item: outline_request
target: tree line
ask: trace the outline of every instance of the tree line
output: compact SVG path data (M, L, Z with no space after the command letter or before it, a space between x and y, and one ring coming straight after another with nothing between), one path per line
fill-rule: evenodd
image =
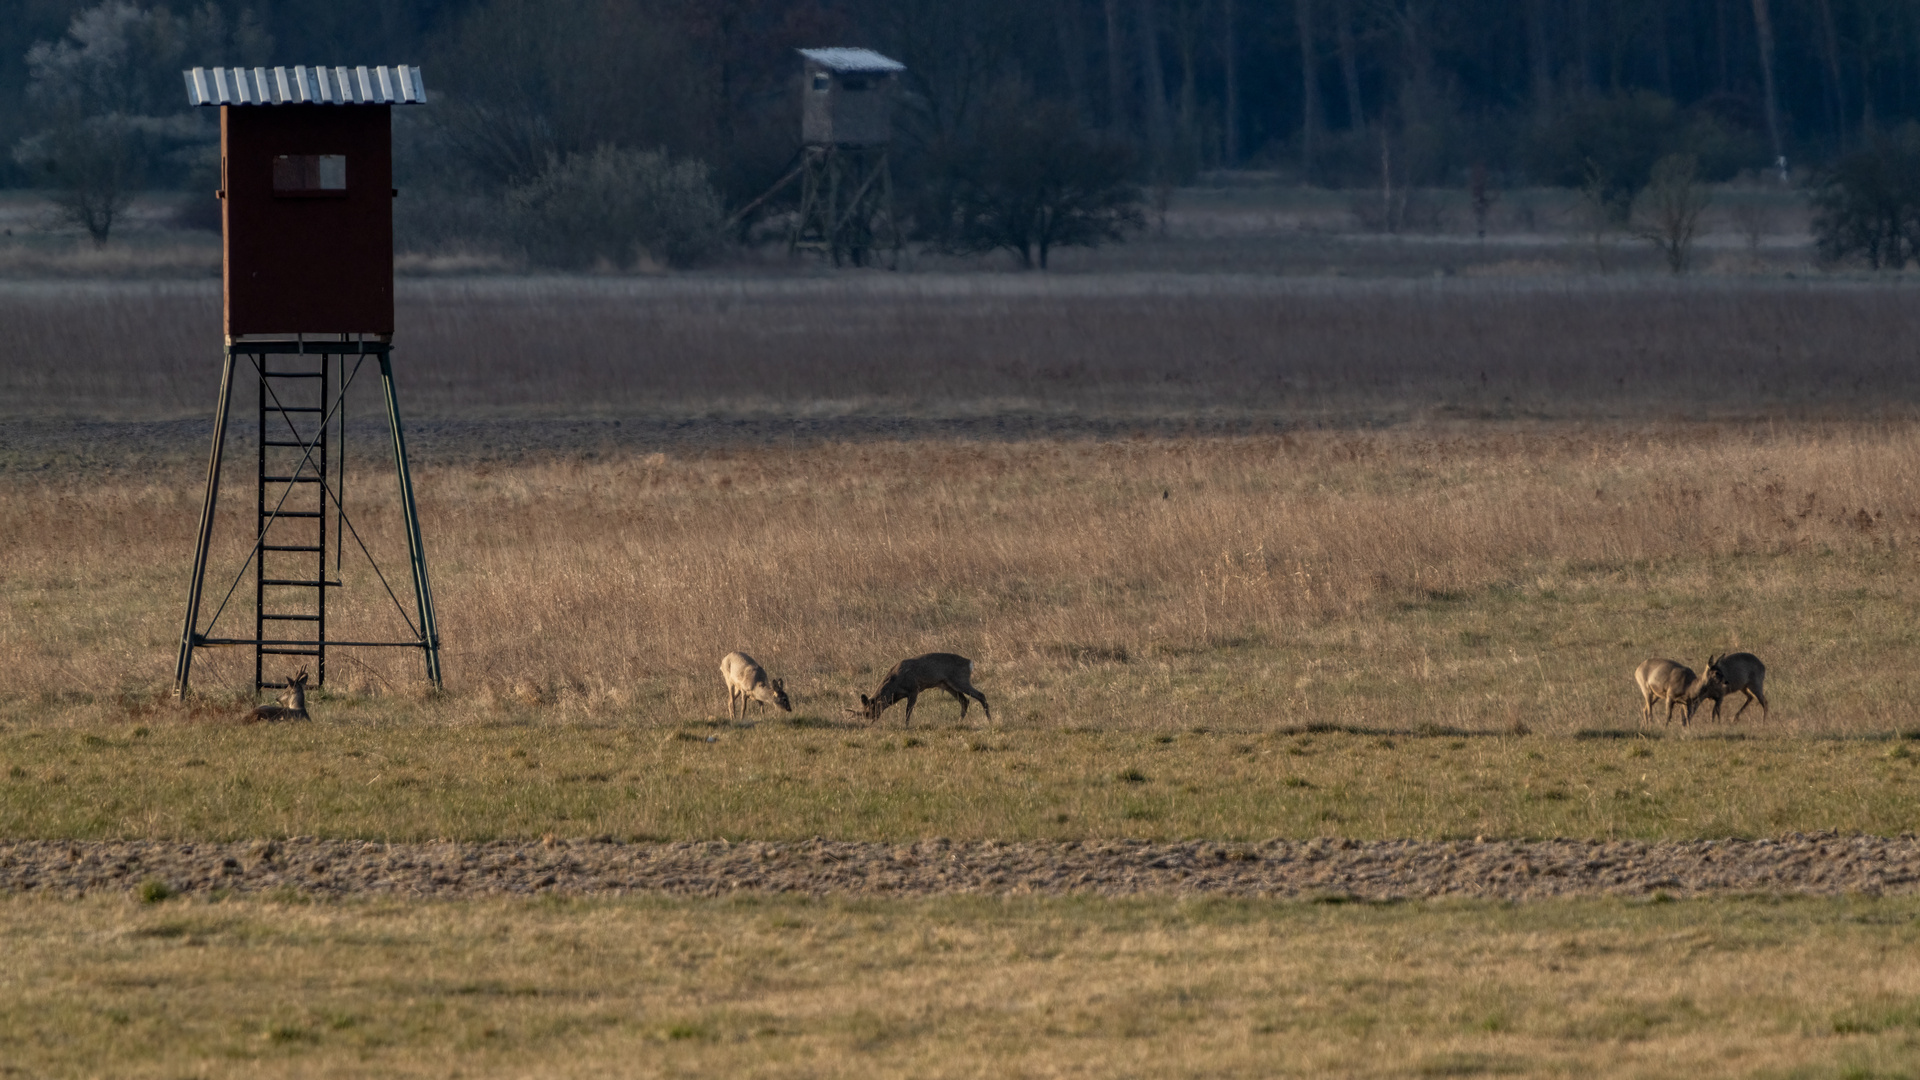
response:
M436 103L401 123L401 165L410 181L448 194L424 229L464 230L574 157L609 151L661 155L661 169L696 161L723 208L746 205L784 172L798 144L796 47L834 44L870 46L906 64L895 170L912 219L934 237L956 220L992 217L954 202L1022 165L1008 144L1033 146L1033 117L1074 138L1132 184L1168 188L1214 168L1262 168L1299 182L1337 186L1507 186L1536 183L1591 187L1622 207L1650 182L1655 162L1684 153L1707 180L1751 172L1797 182L1823 178L1849 156L1902 143L1901 126L1920 115L1920 0L968 0L270 0L22 1L20 17L0 24L2 182L42 188L88 138L123 148L117 168L146 185L191 188L204 181L207 119L187 117L177 70L198 64L420 63Z

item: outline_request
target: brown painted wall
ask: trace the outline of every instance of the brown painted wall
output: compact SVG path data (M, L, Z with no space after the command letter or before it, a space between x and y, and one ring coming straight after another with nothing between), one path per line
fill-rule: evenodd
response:
M392 177L390 105L222 106L225 319L227 335L359 333L389 335L393 332ZM345 191L275 191L275 158L282 155L345 155Z

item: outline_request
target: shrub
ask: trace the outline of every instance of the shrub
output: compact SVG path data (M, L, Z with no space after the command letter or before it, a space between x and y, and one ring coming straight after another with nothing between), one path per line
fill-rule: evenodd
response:
M1910 122L1866 148L1839 158L1816 182L1812 202L1815 212L1811 225L1821 257L1835 262L1855 256L1864 257L1872 268L1902 269L1909 260L1920 260L1920 126Z
M721 199L710 183L708 166L696 161L673 162L662 152L624 150L606 146L551 161L546 169L529 182L509 188L506 197L515 237L535 265L580 270L604 261L622 269L633 266L644 254L675 268L693 265L711 255L718 244L724 215Z
M1756 154L1752 139L1705 110L1680 110L1667 98L1645 90L1582 100L1531 134L1524 149L1527 169L1538 182L1587 190L1589 200L1617 225L1625 223L1634 198L1660 159L1676 152L1694 155L1701 180L1723 180Z

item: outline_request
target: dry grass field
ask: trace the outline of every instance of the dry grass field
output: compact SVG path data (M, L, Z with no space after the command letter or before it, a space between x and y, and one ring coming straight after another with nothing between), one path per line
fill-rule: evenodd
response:
M411 838L613 833L633 837L918 836L1618 835L1671 838L1827 828L1896 832L1911 828L1914 621L1915 431L1907 425L1718 425L1657 434L1611 428L1019 443L887 442L440 466L421 475L447 649L448 697L422 698L417 658L340 649L314 731L232 730L252 660L239 650L203 653L193 715L164 701L181 603L178 559L198 511L188 478L15 481L6 487L5 731L8 833L17 836L242 836L266 832ZM1655 752L1590 736L1635 733L1641 718L1630 670L1649 653L1702 660L1734 646L1769 658L1772 714L1644 730L1671 743ZM910 731L899 706L873 727L842 714L895 658L941 647L971 655L996 714L962 724L945 696L925 700ZM727 728L717 659L744 646L789 681L799 720ZM392 632L392 607L368 573L349 566L336 616Z
M1698 665L1709 651L1750 647L1772 662L1777 709L1764 725L1752 709L1740 730L1755 734L1890 733L1913 725L1906 678L1913 646L1916 430L1906 423L1842 425L1782 422L1758 425L1491 427L1194 439L861 442L780 449L739 447L423 467L420 479L453 692L476 717L536 706L553 718L681 722L721 708L718 656L745 647L789 680L804 713L832 720L896 658L943 647L973 656L1002 725L1167 730L1324 724L1570 733L1633 724L1639 710L1630 671L1644 655L1673 655ZM106 474L16 475L4 486L7 617L0 643L9 714L114 721L151 706L169 678L197 497L188 466ZM342 650L332 690L353 698L407 697L418 661ZM385 634L397 616L377 582L349 562L335 613ZM371 476L348 484L364 536L392 558L399 547L393 507ZM203 691L232 691L251 659L214 651L198 668ZM230 583L247 541L234 521L220 555ZM251 497L235 483L229 506Z
M217 366L215 291L200 283L0 284L0 826L8 838L740 838L1704 837L1914 829L1920 417L1910 289L1902 283L1514 279L1430 282L914 274L896 277L408 282L398 365L446 653L447 693L425 694L416 657L337 650L309 726L237 728L251 658L203 651L189 706L168 702ZM636 1072L795 1075L1183 1073L1905 1075L1918 1042L1910 900L1356 906L1073 900L292 903L15 898L0 898L12 965L0 973L0 1058L59 1075ZM1771 714L1641 729L1632 667L1650 654L1698 663L1731 647L1766 658ZM936 648L966 653L995 711L961 721L944 695L866 726L843 713L898 658ZM353 446L349 511L391 575L403 549L377 428ZM729 726L717 661L742 647L787 681L797 712ZM349 559L333 615L382 635L399 624L377 580ZM208 615L243 564L240 521L220 531ZM247 502L251 440L231 442L227 507ZM246 582L220 618L252 626Z
M426 358L401 391L422 402L413 440L450 682L445 698L423 696L417 657L338 649L315 707L323 725L349 724L375 759L419 762L450 801L432 814L384 802L276 799L187 814L178 783L212 796L234 781L334 783L280 767L302 742L207 726L239 711L252 661L239 650L201 652L192 715L166 702L198 498L202 423L17 419L0 451L0 714L18 795L7 817L22 835L242 835L257 829L360 835L538 835L579 814L579 831L641 836L1236 834L1699 836L1803 828L1903 829L1915 665L1916 391L1896 345L1912 324L1904 286L1449 289L1216 283L1189 295L1169 281L911 278L829 281L420 285ZM1559 792L1653 791L1596 772L1589 735L1634 732L1640 717L1630 671L1649 654L1690 662L1736 647L1768 659L1773 710L1661 735L1755 740L1742 754L1777 781L1698 787L1721 750L1689 747L1665 812L1530 796L1534 781L1492 783L1534 753ZM944 696L922 703L923 748L905 748L900 707L870 729L843 714L895 659L940 648L970 655L996 713L961 726ZM144 371L143 413L165 417L204 373L116 351L85 363L11 366L19 402L49 413L57 384L93 414L117 411L107 387ZM11 291L16 333L49 335L82 300L103 305L88 332L158 348L185 323L163 287ZM720 730L719 656L741 647L789 681L800 723ZM653 325L672 349L617 360L518 351L503 328L544 319L611 342L624 319ZM402 551L384 449L368 431L346 485L358 529L394 574ZM454 792L519 776L655 777L623 805L611 780L561 798L471 803ZM70 727L206 765L212 784L163 769L135 784L58 732ZM347 560L334 623L372 637L405 630L365 563ZM250 627L243 524L224 519L206 614ZM851 816L767 775L842 782L891 775L902 796ZM1006 345L975 363L1030 373L1007 398L960 391L966 344ZM1030 396L1049 321L1082 359L1051 402ZM1400 781L1365 764L1396 734L1481 780L1409 766ZM838 362L888 391L863 400L794 376ZM237 420L225 506L247 503L248 421ZM1164 786L1115 781L1139 755L1175 758ZM1545 403L1534 418L1502 418L1489 399L1531 386ZM1294 735L1318 731L1334 772L1301 774ZM1810 801L1837 753L1858 795ZM782 307L832 344L765 336ZM1155 316L1191 332L1186 353L1144 337ZM1048 798L987 796L1023 768ZM1326 391L1257 392L1308 367ZM1184 390L1160 391L1147 360L1193 374ZM501 767L515 739L554 772ZM1306 326L1318 351L1296 365L1287 325ZM503 417L445 419L478 395ZM914 397L914 381L952 380L952 396ZM682 791L657 782L667 761L690 778ZM651 395L654 411L591 415ZM1083 743L1120 740L1090 766ZM477 360L456 387L457 355Z

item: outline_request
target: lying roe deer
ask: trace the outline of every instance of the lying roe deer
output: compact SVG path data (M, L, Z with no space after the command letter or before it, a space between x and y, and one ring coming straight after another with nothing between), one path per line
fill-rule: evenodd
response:
M252 710L243 721L249 723L259 722L302 721L310 719L306 706L304 694L309 677L308 672L303 668L300 673L288 682L286 691L278 700L278 704L261 705Z
M734 718L734 705L738 701L740 719L745 720L749 700L775 706L786 713L792 711L782 680L769 680L765 669L751 657L742 652L735 651L728 654L722 660L720 668L729 693L729 720Z
M1637 667L1634 674L1635 680L1643 696L1643 721L1650 721L1652 705L1657 700L1664 700L1667 705L1666 723L1670 723L1675 706L1683 707L1682 725L1686 727L1693 711L1704 697L1714 696L1714 688L1710 685L1711 675L1697 676L1691 668L1670 659L1648 658Z
M1713 678L1715 686L1705 695L1714 698L1713 718L1717 720L1720 714L1722 701L1726 694L1745 693L1745 699L1733 718L1737 721L1746 708L1756 700L1763 706L1763 719L1770 715L1768 703L1764 693L1765 665L1753 653L1741 652L1730 654L1711 656L1708 662L1708 674Z
M918 695L923 691L936 688L944 689L960 703L962 719L966 716L970 697L980 703L987 716L991 720L991 709L984 695L971 685L972 661L965 657L950 653L930 653L901 661L888 672L880 687L871 698L861 694L861 709L848 711L869 720L878 720L882 712L903 697L908 704L902 726L910 723Z

